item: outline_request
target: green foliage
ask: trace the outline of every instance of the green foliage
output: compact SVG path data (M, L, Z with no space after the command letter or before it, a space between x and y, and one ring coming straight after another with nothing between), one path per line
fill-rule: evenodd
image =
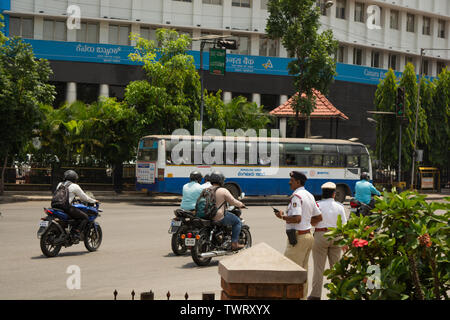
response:
M338 47L338 42L333 39L333 34L330 29L319 34L320 20L320 13L315 0L306 0L302 1L294 0L271 0L268 4L269 17L267 23L266 31L269 36L273 38L280 38L283 45L294 59L288 66L290 74L295 76L295 86L300 94L294 98L292 106L296 113L297 119L300 114L304 114L308 117L314 111L315 105L315 99L313 93L313 88L326 95L336 73L336 62L333 56L336 52ZM307 137L310 133L306 132Z
M331 282L326 285L329 290L329 299L363 299L367 300L380 299L448 299L447 293L450 288L449 239L450 198L447 198L445 203L427 202L424 195L409 191L398 194L394 189L392 193L385 192L382 198L376 198L376 206L371 215L366 217L358 216L352 213L351 217L346 225L342 225L339 220L337 227L325 234L331 238L338 239L339 244L349 246L343 258L330 269L324 273ZM380 270L379 278L375 279L374 275L371 271L374 265ZM367 245L355 246L358 242L354 239L362 239L367 241Z
M251 102L248 102L246 98L240 96L235 98L230 102L224 106L224 115L226 123L226 128L231 129L241 129L245 130L252 129L257 130L265 128L270 121L268 117L264 115L263 110L263 106L259 106L255 103Z

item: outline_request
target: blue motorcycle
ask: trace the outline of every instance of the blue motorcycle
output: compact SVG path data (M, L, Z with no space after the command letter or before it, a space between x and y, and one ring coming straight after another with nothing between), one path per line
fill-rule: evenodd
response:
M71 230L78 221L70 218L65 212L60 209L50 208L44 208L44 212L48 215L46 217L42 218L39 224L39 228L37 233L37 237L40 238L40 246L44 255L48 257L54 257L58 255L62 246L69 247L80 242L78 239L73 237ZM99 204L92 205L80 202L72 204L76 207L88 215L89 220L85 227L81 232L80 236L80 240L84 242L86 249L90 252L96 251L99 248L102 241L102 230L100 226L95 220L101 215L98 213L103 211L99 209Z

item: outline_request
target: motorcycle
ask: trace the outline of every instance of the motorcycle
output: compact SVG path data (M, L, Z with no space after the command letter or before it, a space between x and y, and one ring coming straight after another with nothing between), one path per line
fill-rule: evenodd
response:
M194 262L199 266L206 266L209 264L213 257L217 257L234 254L236 251L231 251L231 226L227 225L223 225L217 221L208 220L197 218L192 221L195 230L186 234L182 234L181 238L185 240L185 246L191 248L191 255ZM242 223L241 231L239 237L239 243L244 245L246 249L252 246L252 239L248 224L244 224L245 221L241 219ZM240 218L241 214L241 209L234 207L230 207L228 211Z
M355 213L358 215L362 214L360 215L367 216L371 214L371 212L369 212L373 209L370 205L363 203L359 201L354 198L353 197L350 201L350 211Z
M174 210L175 218L172 219L168 232L170 234L172 234L171 241L171 247L174 254L178 256L185 254L190 247L186 247L184 239L181 238L181 235L188 233L193 228L192 224L192 220L196 218L193 212L179 209Z
M37 236L40 241L41 250L46 257L54 257L58 255L62 247L69 247L80 242L79 240L71 235L71 230L79 221L70 218L63 210L54 208L44 208L44 211L47 216L41 219L37 233ZM89 219L80 235L83 242L87 250L91 252L98 250L102 241L102 230L100 226L95 220L101 215L98 213L103 211L99 209L99 203L92 205L79 201L72 204L77 208L87 214Z

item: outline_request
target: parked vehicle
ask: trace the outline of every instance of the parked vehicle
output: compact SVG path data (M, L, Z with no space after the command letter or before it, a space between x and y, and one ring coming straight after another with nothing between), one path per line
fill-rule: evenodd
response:
M200 266L207 266L214 257L229 255L237 252L231 250L231 226L223 225L219 222L197 218L193 222L196 229L186 234L182 234L180 238L184 239L187 247L191 247L191 255L195 263ZM249 230L249 226L244 223L245 221L241 219L242 223L241 231L239 237L239 243L244 245L246 249L252 246L252 238ZM241 210L235 207L231 207L227 210L240 218L241 214Z
M48 257L54 257L58 255L62 247L69 247L80 242L71 235L71 230L77 221L71 218L64 212L60 209L50 208L44 208L44 212L48 215L40 220L37 236L40 240L40 246L44 255ZM99 203L92 205L78 201L78 203L74 203L73 205L87 214L89 218L89 221L81 232L81 241L83 241L87 250L91 252L98 250L102 241L102 230L100 226L95 220L101 215L98 213L103 211L99 209Z
M175 218L172 219L168 232L172 234L171 241L171 246L172 250L175 255L181 255L185 254L190 247L186 247L184 239L181 238L181 235L186 234L192 231L193 226L192 225L192 220L195 219L195 213L181 209L174 210Z

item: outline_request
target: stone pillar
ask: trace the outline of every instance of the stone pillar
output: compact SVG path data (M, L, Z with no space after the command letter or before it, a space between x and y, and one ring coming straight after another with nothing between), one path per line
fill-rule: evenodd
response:
M77 87L75 82L69 82L67 83L66 98L66 102L70 104L76 101L77 97Z
M230 92L224 91L223 94L223 99L224 103L226 103L231 102L232 98L232 93Z
M261 95L258 93L253 93L252 96L252 102L255 102L259 107L261 104Z
M261 243L254 246L228 258L224 259L219 262L219 274L221 278L222 293L221 300L241 300L264 299L278 300L281 299L292 299L297 300L303 298L303 290L304 284L307 280L307 271L265 243Z
M109 96L109 85L107 84L100 84L99 94L99 98L104 97L108 98Z

